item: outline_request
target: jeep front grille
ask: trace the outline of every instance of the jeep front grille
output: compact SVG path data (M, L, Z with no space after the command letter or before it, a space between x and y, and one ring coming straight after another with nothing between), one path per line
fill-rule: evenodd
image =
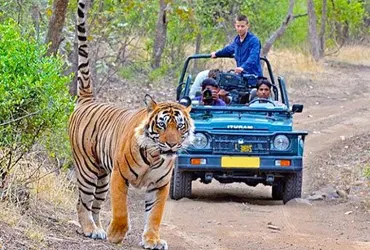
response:
M264 154L269 154L270 150L270 138L267 136L254 136L232 135L213 135L213 153L234 154L245 154L252 155L257 154L259 155Z

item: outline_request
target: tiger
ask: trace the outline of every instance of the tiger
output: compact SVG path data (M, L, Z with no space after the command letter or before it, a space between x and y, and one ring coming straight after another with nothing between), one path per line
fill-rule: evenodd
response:
M130 227L127 203L128 186L145 189L145 225L141 239L141 246L146 249L168 249L168 243L160 237L159 230L169 190L170 182L176 159L176 153L190 145L194 137L194 123L190 115L191 105L184 105L173 101L157 102L147 93L144 98L145 107L136 109L129 109L110 104L97 101L94 95L89 63L86 20L87 6L86 0L78 0L77 25L78 45L77 96L76 106L69 119L69 137L75 169L78 189L77 216L84 235L94 239L106 239L113 243L121 243L126 235ZM112 215L107 231L103 229L100 216L101 209L106 197L110 190Z

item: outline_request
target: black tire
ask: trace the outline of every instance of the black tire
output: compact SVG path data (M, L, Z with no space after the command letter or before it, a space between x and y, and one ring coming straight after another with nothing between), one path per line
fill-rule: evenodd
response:
M273 200L282 200L283 198L284 189L284 185L282 181L277 181L274 185L273 183L272 190L272 196Z
M283 203L285 204L289 201L296 198L300 198L301 197L302 185L302 172L297 172L299 173L295 173L288 176L286 176L285 180L283 197Z
M192 178L191 173L185 172L180 171L177 166L177 163L174 168L171 180L170 191L170 198L176 200L178 200L184 197L190 197L192 192Z

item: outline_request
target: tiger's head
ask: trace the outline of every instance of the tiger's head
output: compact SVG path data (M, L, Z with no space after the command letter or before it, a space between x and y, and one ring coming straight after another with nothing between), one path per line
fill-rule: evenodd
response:
M155 147L159 149L161 155L172 156L179 150L185 148L193 141L194 123L190 116L191 105L187 107L175 102L168 102L156 103L150 95L145 95L145 103L147 107L147 114L143 121L135 130L136 137L140 146Z

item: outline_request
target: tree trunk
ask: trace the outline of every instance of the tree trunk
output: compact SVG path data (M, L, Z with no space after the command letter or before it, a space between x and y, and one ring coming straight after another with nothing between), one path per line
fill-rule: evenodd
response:
M160 9L156 25L156 33L153 51L153 55L152 68L155 69L159 67L160 67L161 59L163 51L165 47L166 40L167 34L167 25L168 23L166 14L167 10L166 9L167 5L164 0L159 1L160 5Z
M196 39L195 48L195 54L199 54L200 53L201 45L202 37L201 30L197 35ZM194 60L194 72L197 72L198 71L198 67L199 65L198 61L201 61L199 60Z
M37 3L33 3L32 8L32 17L35 30L35 35L38 43L40 40L40 8L38 4Z
M314 60L318 61L320 57L319 49L320 49L317 32L316 25L317 18L315 12L313 1L314 0L307 0L308 18L308 26L309 30L308 34L310 43L310 48L311 54L314 59Z
M290 0L289 4L288 13L284 20L280 26L269 38L266 42L262 49L261 55L266 57L271 48L274 42L284 34L286 30L290 23L294 20L293 12L295 1L296 0Z
M49 23L48 31L45 43L51 43L47 53L49 55L54 55L57 53L61 40L61 34L64 24L67 8L68 4L68 0L54 0L53 9L53 13Z
M321 26L319 38L319 42L320 46L319 53L320 57L322 57L324 56L325 48L325 36L326 30L327 12L327 0L323 0L322 3L322 9L321 22Z

